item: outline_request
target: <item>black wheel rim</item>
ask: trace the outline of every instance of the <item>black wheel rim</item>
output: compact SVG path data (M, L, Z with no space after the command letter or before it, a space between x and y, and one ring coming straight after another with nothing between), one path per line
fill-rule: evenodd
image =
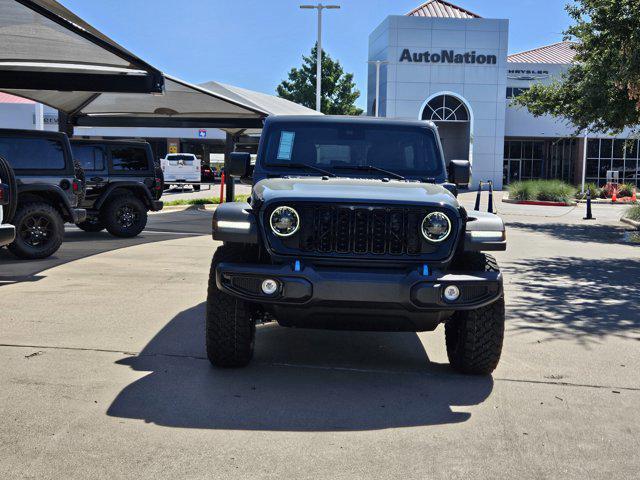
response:
M54 226L51 220L48 216L39 214L33 214L26 217L23 221L20 228L20 238L28 245L35 248L44 246L53 238Z
M116 220L119 226L123 228L129 228L137 224L139 220L139 214L135 208L130 205L123 205L117 209L116 214Z

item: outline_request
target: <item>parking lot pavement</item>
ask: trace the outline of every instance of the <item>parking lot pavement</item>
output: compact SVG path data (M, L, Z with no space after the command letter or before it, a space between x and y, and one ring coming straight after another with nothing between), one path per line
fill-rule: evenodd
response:
M617 217L620 209L597 206L595 222L582 222L582 211L498 204L508 225L509 251L497 253L504 271L508 318L503 358L493 377L467 377L448 369L442 329L418 335L294 330L269 324L258 326L255 362L245 370L215 370L205 360L203 337L204 304L209 263L215 245L209 236L210 212L164 213L153 217L142 241L109 249L100 242L82 247L93 254L84 258L69 241L58 254L64 260L38 273L38 282L14 282L0 287L0 363L0 470L5 478L399 478L636 478L639 465L640 358L637 353L640 337L637 284L640 273L640 246L630 243ZM0 258L2 274L16 267ZM463 203L473 202L471 195L462 194Z
M195 191L189 186L183 188L177 187L164 191L162 197L162 201L169 202L175 200L187 200L203 198L219 198L220 192L220 184L202 186L200 191ZM251 191L251 186L239 183L236 183L235 188L236 195L248 195Z

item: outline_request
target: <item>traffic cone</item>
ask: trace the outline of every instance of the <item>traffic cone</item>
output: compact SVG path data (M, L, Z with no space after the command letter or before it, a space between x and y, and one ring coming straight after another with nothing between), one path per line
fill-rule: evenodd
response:
M637 202L636 189L635 187L633 190L633 191L631 199L632 202L635 203Z
M613 190L612 199L612 203L615 203L617 200L617 188L614 188Z

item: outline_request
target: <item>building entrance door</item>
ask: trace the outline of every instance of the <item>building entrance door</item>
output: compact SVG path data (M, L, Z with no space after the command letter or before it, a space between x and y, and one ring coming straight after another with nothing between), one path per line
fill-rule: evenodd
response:
M458 98L449 94L441 94L428 101L422 112L422 120L432 120L438 127L439 134L443 148L445 159L448 162L453 159L469 160L471 130L470 132L470 115L468 110L464 103Z

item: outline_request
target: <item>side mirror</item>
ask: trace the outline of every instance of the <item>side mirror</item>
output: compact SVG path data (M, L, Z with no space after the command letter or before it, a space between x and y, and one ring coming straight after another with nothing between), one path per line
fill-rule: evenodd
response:
M251 155L247 152L232 152L229 156L225 163L224 171L226 175L233 177L244 177L249 175L251 166L250 167Z
M448 171L449 181L457 186L460 185L468 185L470 180L470 162L467 160L451 160L448 166Z

